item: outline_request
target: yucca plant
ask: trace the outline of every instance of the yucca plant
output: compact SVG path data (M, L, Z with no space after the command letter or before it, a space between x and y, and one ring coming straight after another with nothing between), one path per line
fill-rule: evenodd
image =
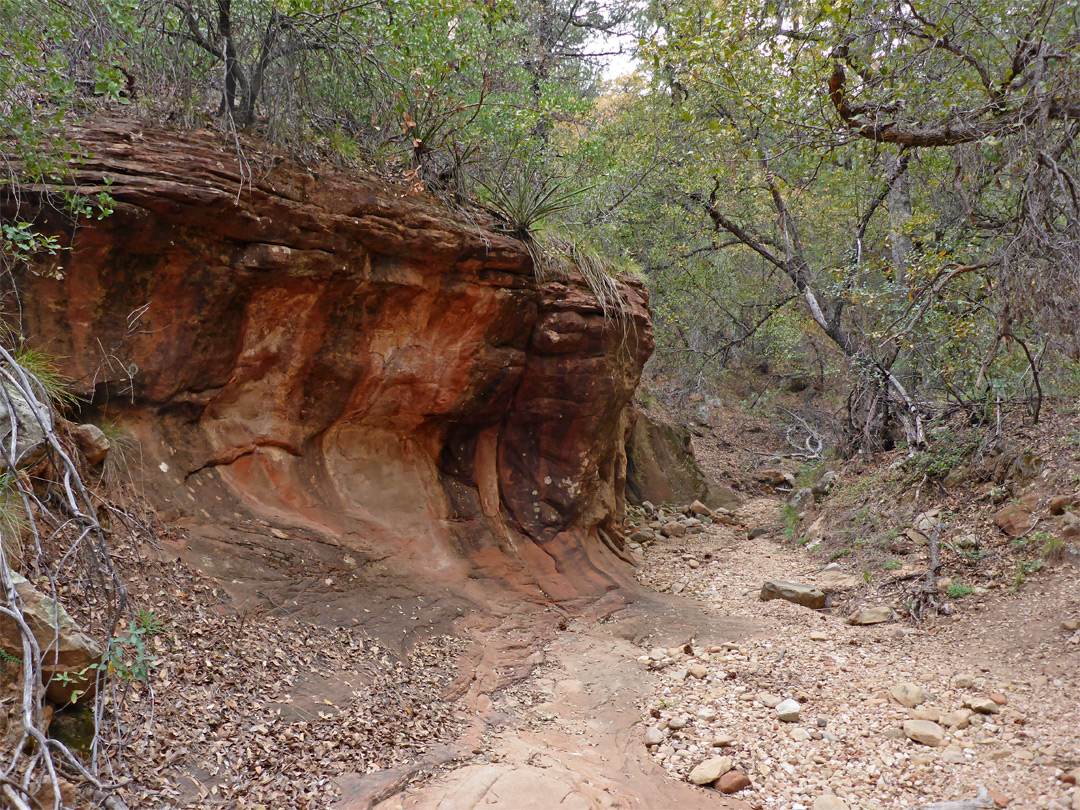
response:
M579 198L587 191L588 187L569 188L566 180L538 180L527 172L511 175L508 182L495 184L480 181L482 202L507 223L508 229L513 235L527 242L534 239L538 230L554 215L571 209Z

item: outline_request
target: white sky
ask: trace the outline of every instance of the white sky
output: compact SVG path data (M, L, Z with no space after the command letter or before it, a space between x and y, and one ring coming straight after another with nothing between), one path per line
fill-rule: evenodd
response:
M603 78L608 81L627 75L633 72L636 67L636 62L629 52L628 52L621 55L605 57L606 63L603 69ZM627 51L634 46L634 38L631 34L618 37L614 36L606 36L598 37L593 45L594 49L601 52L615 51L619 49L620 45Z

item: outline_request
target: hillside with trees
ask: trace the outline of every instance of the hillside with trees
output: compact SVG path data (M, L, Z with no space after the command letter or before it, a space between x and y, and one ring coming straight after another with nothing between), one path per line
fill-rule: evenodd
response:
M1070 698L1076 684L1080 454L1080 6L1054 0L0 0L0 706L0 807L328 807L389 810L521 806L538 794L585 806L782 807L919 807L965 810L1001 805L1080 808ZM788 703L818 708L818 728L803 727Z

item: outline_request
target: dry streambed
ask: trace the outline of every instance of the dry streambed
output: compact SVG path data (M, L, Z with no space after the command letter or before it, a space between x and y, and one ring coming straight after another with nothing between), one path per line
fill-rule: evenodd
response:
M762 584L770 579L793 580L829 589L837 574L821 576L819 563L805 551L786 548L764 536L747 541L742 527L706 522L700 530L670 537L661 532L640 547L639 579L650 587L700 600L709 612L753 619L770 629L738 643L642 649L637 665L656 676L654 692L643 708L644 741L655 760L673 776L739 797L755 807L827 810L838 808L916 807L966 797L969 805L1080 809L1080 789L1074 786L1080 759L1080 635L1074 623L1080 616L1080 584L1074 570L1066 566L1011 594L995 591L967 600L959 614L942 625L920 628L897 622L852 627L846 619L853 606L882 607L887 600L850 575L843 584L850 590L844 611L813 610L783 600L759 601ZM755 526L775 520L778 503L764 498L745 505L734 519Z

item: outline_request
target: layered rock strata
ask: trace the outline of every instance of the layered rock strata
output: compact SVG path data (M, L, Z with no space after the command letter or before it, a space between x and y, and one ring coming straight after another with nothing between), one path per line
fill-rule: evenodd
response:
M188 560L227 582L265 595L265 584L306 570L324 597L348 583L427 583L415 592L441 590L472 602L489 600L492 580L520 597L563 600L618 589L625 581L621 516L629 401L653 344L646 293L637 282L622 282L623 314L611 318L574 271L557 281L538 283L522 243L377 180L312 168L247 149L242 157L209 132L182 134L110 120L72 132L89 157L74 168L74 183L84 195L106 190L116 204L110 217L73 224L47 205L59 188L24 187L21 215L29 204L39 227L59 237L67 248L19 277L22 329L58 357L89 403L83 418L119 421L138 440L128 459L162 513L185 529L176 543Z

